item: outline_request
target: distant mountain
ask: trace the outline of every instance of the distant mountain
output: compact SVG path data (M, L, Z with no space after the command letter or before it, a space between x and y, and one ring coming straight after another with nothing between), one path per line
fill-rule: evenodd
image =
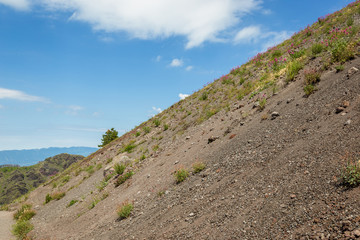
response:
M59 154L64 153L79 155L85 156L85 157L98 150L97 148L87 147L76 147L62 148L52 147L50 148L35 149L21 150L8 150L0 151L0 165L9 164L13 164L23 166L28 166L36 164L41 161L45 159Z
M0 205L9 203L13 200L27 193L32 189L36 188L47 180L52 176L64 170L74 163L84 158L84 156L78 155L72 155L64 153L51 157L47 158L33 166L21 167L14 165L0 165Z

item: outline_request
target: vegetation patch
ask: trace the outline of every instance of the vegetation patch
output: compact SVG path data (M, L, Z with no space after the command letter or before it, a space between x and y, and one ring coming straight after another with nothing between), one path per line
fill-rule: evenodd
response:
M189 172L186 169L182 168L178 170L177 170L174 175L175 177L176 183L178 184L182 182L189 176Z
M16 221L12 228L12 232L17 238L18 239L27 239L27 234L34 228L32 224L31 225L30 220L36 213L35 211L31 209L32 206L28 204L23 204L20 209L19 208L15 214L14 213L14 218Z
M196 162L191 166L193 167L193 171L195 174L200 172L204 170L205 168L205 164L201 162Z
M359 161L348 161L346 165L341 171L341 179L343 184L350 187L356 187L360 185L360 165Z
M131 211L132 213L134 207L132 203L125 202L123 203L118 207L117 212L120 220L128 218L131 214Z
M124 174L119 176L116 181L115 183L115 187L117 187L125 182L126 182L127 179L131 178L134 174L134 172L132 171L130 171Z

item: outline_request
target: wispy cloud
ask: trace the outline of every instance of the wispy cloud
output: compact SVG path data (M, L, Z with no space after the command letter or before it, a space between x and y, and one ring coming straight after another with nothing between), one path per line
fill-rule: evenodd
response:
M82 106L74 105L69 106L67 107L68 109L65 113L69 115L74 115L72 116L78 115L78 113L84 109Z
M49 103L49 100L45 99L46 98L30 95L25 93L21 91L15 90L10 89L0 88L0 99L10 99L22 101L35 102L40 102Z
M184 99L189 96L189 94L185 94L181 93L178 95L181 100L185 100Z
M64 127L60 128L60 130L73 131L91 132L106 132L107 129L103 128L87 128L71 127Z
M152 106L153 111L155 111L157 113L161 113L162 111L162 109L161 108L153 107Z
M268 48L280 43L285 40L289 38L293 33L294 32L285 31L281 31L277 32L273 31L268 31L264 30L261 26L249 26L242 29L238 32L234 38L234 43L237 44L261 43L262 47L262 51L264 51Z
M193 68L193 66L187 66L186 69L186 71L191 71Z
M8 5L9 6L17 10L23 11L28 10L29 10L30 6L30 1L26 0L0 0L0 4Z
M160 55L158 55L155 60L156 62L160 62L162 58Z
M174 58L170 64L171 67L179 67L183 66L183 61L180 59L175 58L175 60Z

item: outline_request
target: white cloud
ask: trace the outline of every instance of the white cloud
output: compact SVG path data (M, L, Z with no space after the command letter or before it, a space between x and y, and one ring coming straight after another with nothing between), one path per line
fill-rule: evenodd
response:
M10 89L0 88L0 99L10 99L22 101L37 102L42 102L47 103L50 102L46 99L42 97L35 96L29 95L21 91L15 90Z
M115 40L111 37L108 37L104 36L99 38L100 40L101 41L107 43L113 42Z
M17 10L23 11L28 10L30 6L30 2L27 0L0 0L0 4L3 4L11 7L16 9Z
M157 113L161 113L162 111L162 109L160 108L152 107L153 111L155 111Z
M237 33L234 39L235 43L247 43L255 41L258 39L261 33L261 30L259 26L250 26L244 28Z
M100 0L0 0L14 7L13 1L17 2L30 3L43 6L45 10L55 12L60 11L73 14L69 20L74 21L81 21L90 24L94 30L109 32L126 32L131 38L148 39L165 38L173 36L184 36L187 40L186 47L187 49L199 46L205 42L210 41L214 42L218 41L222 33L239 23L244 16L260 8L263 0L157 0Z
M186 69L186 71L191 71L193 68L193 66L187 66Z
M186 94L183 94L181 93L178 95L181 100L183 100L190 95Z
M170 64L171 67L181 67L183 65L183 61L180 59L175 58L175 60L174 58Z
M79 112L84 109L83 107L76 105L70 105L72 106L68 106L68 110L65 113L69 115L78 115Z
M236 44L255 43L261 42L262 50L262 51L266 51L268 48L276 45L289 38L293 33L294 32L283 31L279 32L271 31L267 31L263 29L259 26L250 26L244 28L237 33L234 39L234 43Z

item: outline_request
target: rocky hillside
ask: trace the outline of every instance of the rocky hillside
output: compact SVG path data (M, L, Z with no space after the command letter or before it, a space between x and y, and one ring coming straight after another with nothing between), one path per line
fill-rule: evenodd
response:
M83 156L77 155L64 154L60 154L53 157L48 158L41 162L35 165L27 167L14 166L8 165L2 165L0 168L0 205L7 204L29 192L30 190L34 189L46 181L51 177L64 170L74 163L84 158Z
M229 74L225 75L104 147L66 170L32 192L26 202L34 207L36 214L31 221L35 229L28 234L35 239L351 239L360 237L360 207L358 203L360 189L355 187L359 180L351 172L360 172L357 162L358 157L360 126L360 2L356 1L340 11L318 19L315 23L298 32L281 44L257 55L247 63L231 70ZM347 163L350 171L343 171Z

